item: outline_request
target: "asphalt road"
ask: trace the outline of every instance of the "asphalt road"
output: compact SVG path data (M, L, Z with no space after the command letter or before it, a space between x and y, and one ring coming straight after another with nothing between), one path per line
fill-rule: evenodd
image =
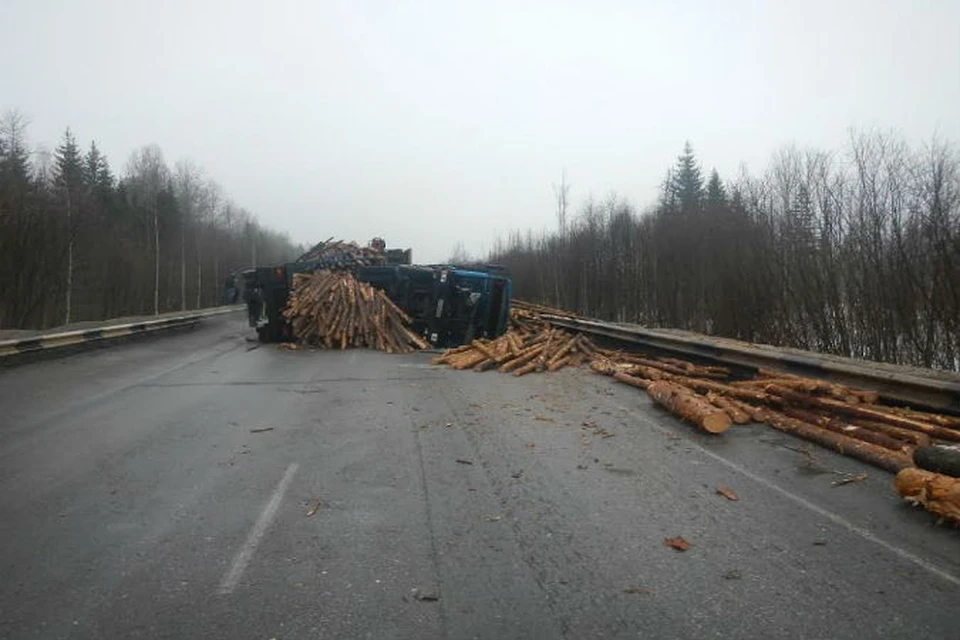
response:
M521 377L432 368L429 354L393 356L372 352L289 351L251 344L239 315L212 319L195 330L0 371L0 638L279 638L960 638L960 533L897 501L888 474L758 426L735 427L722 437L704 437L654 407L643 393L581 370ZM840 473L868 473L865 481L832 488ZM663 539L679 535L692 545L684 553L665 546ZM734 503L715 492L722 484L740 496Z

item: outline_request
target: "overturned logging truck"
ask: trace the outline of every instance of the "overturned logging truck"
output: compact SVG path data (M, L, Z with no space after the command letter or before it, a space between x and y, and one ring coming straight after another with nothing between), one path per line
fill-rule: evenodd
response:
M293 262L250 269L243 272L244 300L247 305L249 325L256 329L260 341L271 342L292 340L298 335L286 312L297 278L324 271L343 273L382 292L408 318L410 331L429 345L440 347L456 346L481 338L491 339L502 335L507 328L512 294L512 282L505 270L494 265L480 265L467 268L451 265L412 265L411 250L386 249L382 240L376 238L367 248L330 239L316 245Z

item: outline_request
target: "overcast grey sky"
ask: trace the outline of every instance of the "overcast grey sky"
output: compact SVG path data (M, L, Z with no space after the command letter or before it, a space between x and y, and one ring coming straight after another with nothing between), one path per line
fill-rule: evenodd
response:
M960 141L960 4L957 0L734 2L314 2L230 0L0 0L0 109L17 108L30 118L30 141L53 147L67 125L85 146L94 137L119 171L134 147L155 141L171 164L183 156L195 160L239 203L301 242L334 236L363 241L380 234L393 246L412 246L418 262L444 259L459 239L474 253L487 249L496 235L511 229L540 229L555 223L552 185L566 167L574 201L615 191L642 207L652 201L664 173L688 138L704 164L732 177L742 162L759 171L776 148L792 141L801 146L841 147L851 126L893 128L914 142L938 135Z

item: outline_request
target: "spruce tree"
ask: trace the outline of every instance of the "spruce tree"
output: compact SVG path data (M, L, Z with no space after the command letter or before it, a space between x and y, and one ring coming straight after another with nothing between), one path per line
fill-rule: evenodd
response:
M66 211L67 247L65 309L65 324L71 323L74 266L75 232L80 205L80 196L83 184L83 163L79 149L72 134L68 128L61 143L56 150L55 157L54 182L61 197Z

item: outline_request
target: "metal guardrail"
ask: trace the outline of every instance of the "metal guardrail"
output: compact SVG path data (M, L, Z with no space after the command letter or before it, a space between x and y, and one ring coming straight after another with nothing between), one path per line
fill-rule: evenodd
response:
M556 326L669 352L711 360L724 364L752 369L767 368L824 379L854 387L875 391L884 398L917 407L924 407L960 415L960 375L933 371L927 376L921 371L857 360L753 345L739 341L695 335L686 335L629 325L555 315L543 315L544 319Z
M118 338L160 330L189 326L194 324L205 318L238 311L244 308L242 304L201 310L178 316L119 324L34 336L26 338L0 341L0 359L17 355Z

